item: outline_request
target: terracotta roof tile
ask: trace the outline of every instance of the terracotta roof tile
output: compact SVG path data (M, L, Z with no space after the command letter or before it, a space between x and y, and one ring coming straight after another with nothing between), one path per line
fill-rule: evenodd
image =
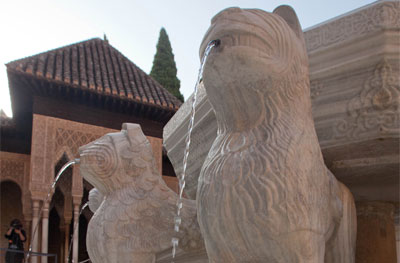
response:
M133 100L140 103L152 104L167 109L177 109L182 103L158 83L117 50L102 39L95 38L67 46L52 50L29 57L7 63L7 69L31 75L35 77L69 85L79 89L86 89L100 94Z

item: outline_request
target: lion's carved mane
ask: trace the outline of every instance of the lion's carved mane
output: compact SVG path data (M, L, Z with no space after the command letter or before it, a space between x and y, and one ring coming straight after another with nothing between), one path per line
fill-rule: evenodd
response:
M346 207L355 208L351 195L335 178L325 166L312 119L307 56L302 32L295 13L290 7L283 6L270 13L259 10L232 8L224 10L213 18L211 27L204 38L201 54L211 39L220 39L222 44L211 53L204 67L203 80L207 95L216 115L218 127L217 136L204 163L199 179L197 194L198 217L208 254L211 262L323 262L325 242L338 236L340 226L344 214L347 218ZM354 256L354 235L346 237L349 247L346 260ZM311 257L315 261L304 261Z

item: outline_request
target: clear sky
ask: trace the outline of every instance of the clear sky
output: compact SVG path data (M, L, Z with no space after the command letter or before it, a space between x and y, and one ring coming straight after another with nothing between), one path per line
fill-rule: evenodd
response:
M5 63L28 56L95 37L103 37L104 32L111 44L147 73L150 72L161 27L165 28L169 36L176 62L183 95L187 99L193 91L197 76L199 65L198 49L203 36L210 24L211 18L224 8L235 6L243 8L258 8L270 12L276 7L283 4L290 4L295 10L304 29L376 1L372 0L238 0L204 0L200 1L190 0L53 0L0 0L0 108L4 109L7 115L11 117L11 109Z

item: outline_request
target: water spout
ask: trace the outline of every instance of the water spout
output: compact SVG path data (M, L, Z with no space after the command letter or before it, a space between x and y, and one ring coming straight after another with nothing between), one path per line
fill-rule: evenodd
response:
M66 262L68 263L70 259L70 256L73 243L74 240L73 237L76 233L79 220L79 219L85 208L87 208L89 206L89 202L86 202L82 207L78 216L77 221L76 219L74 225L73 230L71 236L71 241L68 252L67 260ZM74 263L74 259L72 259L72 263ZM86 262L85 260L84 262Z
M217 39L213 40L207 45L214 44L214 47L218 47L221 43L221 40L220 39Z
M183 206L183 193L185 186L185 178L191 140L191 134L194 126L195 108L196 102L197 100L198 86L202 78L204 66L208 56L213 48L219 46L222 42L218 39L209 42L202 58L198 76L195 87L193 96L192 103L190 118L186 140L186 146L184 151L183 160L183 168L182 175L178 176L179 184L179 194L177 202L177 211L176 215L174 219L174 230L178 235L179 231L180 225L182 221L181 216L181 210ZM176 252L179 242L179 237L173 237L171 241L172 243L172 258L175 258Z
M77 163L79 163L79 159L75 159L66 163L59 171L52 184L48 192L44 201L43 202L41 207L40 207L38 215L40 220L41 212L42 214L45 205L48 201L51 195L55 188L56 184L60 178L63 173L68 167ZM35 227L34 225L34 230L30 241L30 245L26 257L25 261L28 262L30 255L30 254L32 251L32 247L33 241L39 226L40 221L39 219L38 222Z

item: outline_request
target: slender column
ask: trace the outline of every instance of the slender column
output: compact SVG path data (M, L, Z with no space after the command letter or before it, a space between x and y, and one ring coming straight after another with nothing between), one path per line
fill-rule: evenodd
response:
M65 254L64 256L65 248L64 250L65 246L65 226L64 219L61 219L59 225L60 235L62 239L64 237L63 241L61 241L60 247L58 251L58 262L60 263L64 263L65 261Z
M25 219L24 222L24 227L26 234L27 235L26 240L24 244L24 249L29 248L30 244L30 241L32 230L31 231L32 219L30 215L29 219Z
M64 253L64 262L67 263L68 263L69 250L69 246L70 230L70 225L71 219L65 219L65 232Z
M32 216L31 237L33 237L32 242L32 251L34 252L38 252L38 233L39 213L39 207L40 201L38 200L33 200L32 203ZM31 263L37 263L38 261L36 256L30 256L31 260ZM35 231L36 228L36 233Z
M356 262L365 263L375 263L379 262L392 263L396 263L396 248L395 229L393 216L394 208L393 204L384 202L379 202L361 202L357 203L357 222L358 228L357 232L356 255Z
M72 258L74 263L77 263L78 261L79 235L79 206L80 205L74 204L74 223L73 242L73 253Z
M49 218L49 203L47 202L43 204L44 206L42 212L42 238L41 249L41 253L48 253L48 238ZM47 263L48 259L48 257L46 256L42 256L41 259L41 263Z

